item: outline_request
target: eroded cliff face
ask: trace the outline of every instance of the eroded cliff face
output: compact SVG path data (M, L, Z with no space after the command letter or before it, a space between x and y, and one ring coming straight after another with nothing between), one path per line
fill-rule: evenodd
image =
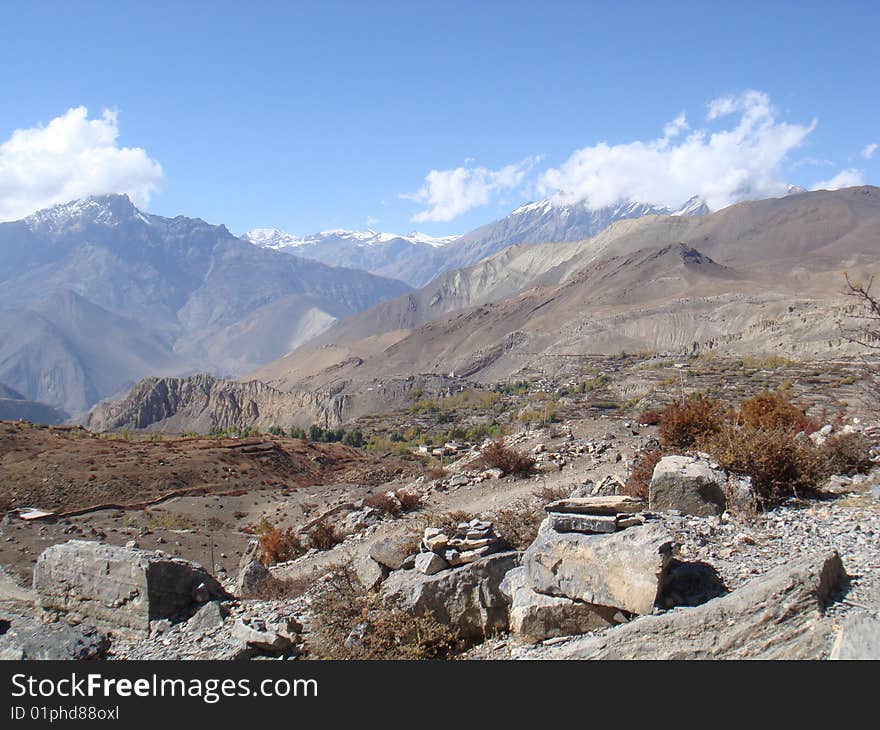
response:
M114 402L105 401L97 405L87 416L84 423L89 430L102 431L125 429L141 429L157 431L188 431L208 432L211 428L248 427L253 426L265 430L274 425L308 425L315 423L330 425L339 422L345 410L345 398L326 393L285 393L258 381L240 382L222 380L206 374L182 378L148 378L137 384L124 399Z
M192 431L207 434L212 428L255 427L264 431L274 426L307 428L313 424L334 427L365 413L393 409L410 401L414 391L433 397L445 395L462 387L454 378L432 375L410 376L366 383L341 383L330 389L285 392L259 381L242 382L223 380L207 374L188 377L148 378L137 384L123 400L99 402L83 420L83 425L94 432L130 429L164 432Z

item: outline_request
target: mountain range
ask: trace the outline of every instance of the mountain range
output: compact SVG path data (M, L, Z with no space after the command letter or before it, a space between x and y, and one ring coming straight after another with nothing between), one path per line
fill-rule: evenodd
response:
M852 353L852 345L840 335L839 322L852 307L844 291L843 271L866 276L878 271L880 236L880 188L865 186L834 191L800 192L783 198L742 203L702 216L651 215L620 220L590 238L578 242L512 245L468 267L443 273L425 286L338 321L310 342L252 372L242 381L222 384L245 404L234 413L200 399L163 396L193 389L187 382L155 380L112 406L93 409L88 421L94 428L124 428L136 423L159 431L169 424L228 422L261 425L267 411L277 423L281 398L312 399L309 408L288 408L280 425L306 425L317 417L331 424L408 402L415 390L426 394L465 381L490 382L523 377L574 377L592 355L634 351L683 354L774 355L812 359ZM257 394L255 382L271 395Z
M510 245L524 243L567 242L586 239L600 232L616 221L655 215L697 216L707 214L709 210L702 198L693 197L677 210L658 206L628 202L593 210L584 203L573 205L558 205L547 199L521 206L504 218L482 226L465 235L435 238L419 233L403 235L365 231L332 230L300 238L273 228L253 229L242 237L256 245L327 263L354 267L379 275L400 279L415 287L424 286L441 272L468 266Z
M244 373L293 349L340 319L409 290L402 282L256 247L232 235L225 227L182 216L167 218L141 212L124 195L91 197L38 212L23 220L0 224L0 381L27 398L74 414L146 376L208 371L228 376Z

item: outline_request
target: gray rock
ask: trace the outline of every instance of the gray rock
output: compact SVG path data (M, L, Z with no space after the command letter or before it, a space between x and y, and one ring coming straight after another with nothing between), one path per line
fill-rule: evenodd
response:
M111 641L107 634L90 625L79 625L73 626L63 622L47 625L42 624L35 620L23 617L13 617L9 628L0 638L0 659L57 660L83 660L104 658L111 645Z
M390 570L396 570L401 569L408 556L414 551L414 540L409 537L401 536L384 538L373 543L369 549L369 557Z
M834 550L794 560L765 574L726 596L714 599L698 607L675 610L659 616L646 616L595 637L585 637L541 653L539 659L815 659L826 656L831 644L832 624L821 614L830 593L846 575L839 557Z
M838 660L880 660L880 618L863 613L859 613L848 617L842 624L833 646L830 658Z
M432 552L425 552L418 555L415 561L415 567L417 571L429 576L437 573L449 567L449 565L444 558Z
M244 598L256 596L268 581L272 581L272 576L267 567L257 560L251 560L238 575L235 582L234 589L236 596Z
M213 601L203 605L186 623L186 630L195 633L204 631L222 626L224 622L226 614L225 610L220 602Z
M526 569L530 587L536 592L596 605L618 608L631 613L648 614L652 612L664 581L672 550L672 534L660 523L650 523L607 534L558 533L552 529L549 518L542 523L536 539L523 555L522 562Z
M292 641L287 637L271 629L261 619L251 618L237 620L233 627L232 634L234 638L247 645L262 651L275 652L282 652L292 647Z
M417 571L401 571L392 573L383 585L383 597L397 604L401 609L419 615L431 614L438 621L455 629L463 638L479 640L508 628L508 600L499 585L507 572L519 564L520 552L506 552L491 555L464 566L441 572L432 576L426 576Z
M649 506L651 510L658 511L678 510L685 514L702 516L719 515L726 510L726 494L727 476L723 471L712 468L707 461L690 456L664 456L655 467L649 488Z
M355 561L355 572L360 582L366 589L371 590L378 586L385 578L388 574L388 569L383 566L368 556L362 556Z
M562 597L547 596L533 591L528 584L528 576L524 567L519 567L508 572L501 584L501 591L510 598L509 629L514 643L535 643L552 637L575 635L606 628L614 624L613 618L618 613L618 609L592 605Z
M101 629L124 635L143 636L150 634L150 622L165 618L175 621L189 615L203 584L210 598L224 599L229 597L216 580L200 566L181 559L161 557L154 553L92 542L73 540L49 547L38 558L34 572L34 589L37 615L46 622L63 620L73 623L92 624Z

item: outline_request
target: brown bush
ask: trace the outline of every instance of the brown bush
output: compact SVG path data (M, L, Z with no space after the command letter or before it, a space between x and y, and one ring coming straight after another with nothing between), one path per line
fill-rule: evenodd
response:
M720 431L725 421L725 410L721 402L705 395L699 394L686 400L684 404L672 403L664 409L660 420L659 435L662 446L666 449L675 450L684 450L689 449L711 438Z
M729 425L716 435L707 449L723 468L729 472L751 476L758 504L762 509L766 509L791 496L799 497L812 493L823 469L821 457L810 440L787 430L779 429L766 431L757 428Z
M328 550L332 548L343 541L343 537L336 528L325 519L321 519L312 525L307 531L310 546L320 550Z
M484 446L481 452L483 461L487 466L500 469L506 475L512 474L517 475L527 475L532 472L535 462L533 458L510 447L505 447L503 439L497 439Z
M654 469L663 455L659 448L640 453L622 489L623 494L648 500L649 488Z
M350 565L337 565L332 568L320 591L311 603L316 628L310 647L318 658L341 659L388 659L419 660L448 658L462 643L451 628L438 622L432 615L415 616L383 601L379 594L365 590Z
M401 513L402 507L400 501L395 495L384 492L383 493L371 495L365 498L364 503L368 506L390 515L395 516Z
M420 508L423 503L423 497L419 492L412 490L399 490L396 494L401 506L403 512L409 512Z
M536 539L541 522L548 516L541 503L537 500L519 500L506 507L495 512L492 520L497 533L513 548L517 550L525 550Z
M396 516L402 513L412 511L421 507L423 503L423 497L418 491L402 489L398 491L389 493L387 492L369 496L364 500L365 504L389 515Z
M660 424L663 418L664 410L662 409L648 409L641 413L638 418L638 423L650 426L655 426Z
M557 485L545 486L533 492L533 496L537 498L542 504L546 504L563 499L567 499L574 490L574 486Z
M870 441L860 433L846 433L829 436L819 450L821 465L822 477L826 478L836 474L851 476L860 473L867 473L873 466L870 456Z
M270 523L264 516L255 531L260 540L261 550L260 561L265 565L270 565L291 560L303 554L305 550L300 537L292 528L280 529Z
M441 479L447 476L449 472L445 468L441 467L432 467L426 471L426 475L430 480L434 480Z
M301 597L313 585L314 579L310 576L293 579L280 579L274 576L269 576L258 584L250 593L250 597L261 600L289 600Z
M808 434L818 430L819 426L816 422L809 418L803 410L795 405L782 393L762 392L742 402L738 410L738 420L743 426L767 431L789 431L793 433L804 432Z

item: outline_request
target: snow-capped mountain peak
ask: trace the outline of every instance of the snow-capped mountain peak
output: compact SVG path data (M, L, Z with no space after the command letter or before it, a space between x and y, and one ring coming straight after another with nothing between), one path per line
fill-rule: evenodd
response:
M276 228L256 228L245 233L242 237L253 244L263 247L276 249L309 247L347 244L360 247L381 245L395 242L399 244L418 246L426 245L436 248L444 246L459 238L459 236L434 237L418 232L401 234L378 232L371 229L361 230L331 229L301 237L293 235Z
M30 230L57 230L70 227L79 227L86 224L98 224L113 226L137 218L149 224L149 218L138 210L126 194L109 194L92 196L60 204L36 212L24 219Z

